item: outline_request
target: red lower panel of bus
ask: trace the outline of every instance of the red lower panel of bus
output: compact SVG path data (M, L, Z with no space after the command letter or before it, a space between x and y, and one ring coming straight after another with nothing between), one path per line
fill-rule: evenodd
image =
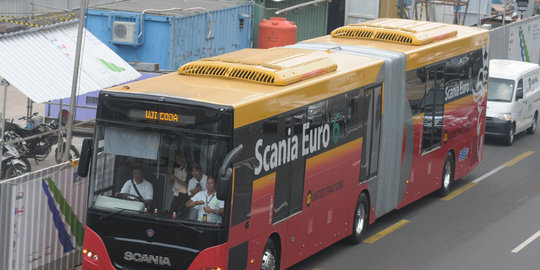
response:
M82 270L115 270L116 268L112 264L106 248L100 236L87 226L86 225L84 242L83 257ZM206 249L199 253L188 269L193 270L208 269L206 270L215 269L226 269L229 248L227 244L224 244Z
M83 256L82 269L87 270L115 270L109 258L109 255L103 242L99 235L92 230L86 225L85 231L84 242Z

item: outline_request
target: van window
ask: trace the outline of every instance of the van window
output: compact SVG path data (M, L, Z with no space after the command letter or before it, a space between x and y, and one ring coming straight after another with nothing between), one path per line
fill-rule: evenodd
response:
M512 101L514 86L514 81L505 79L495 78L489 78L489 82L488 101L503 102L510 102Z

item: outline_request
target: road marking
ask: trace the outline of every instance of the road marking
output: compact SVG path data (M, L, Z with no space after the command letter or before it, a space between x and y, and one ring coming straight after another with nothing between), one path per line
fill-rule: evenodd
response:
M513 165L533 154L534 154L534 151L528 151L524 153L503 164L489 172L481 176L462 187L452 192L446 196L442 198L441 199L441 200L448 201L458 196L467 190L473 187L480 182L484 180L488 177L507 167L509 167Z
M533 151L528 151L524 153L509 161L504 164L504 165L508 167L513 165L525 158L533 154L535 152Z
M493 170L474 180L471 182L478 183L483 180L490 176L506 167L505 165L502 165Z
M363 243L372 244L381 239L387 235L397 230L411 221L407 220L404 219L389 227L364 240Z
M458 196L469 189L478 184L474 182L469 182L469 183L457 189L441 199L441 200L448 201Z
M537 232L522 243L511 251L513 253L517 253L522 249L524 248L532 242L537 238L540 237L540 231Z

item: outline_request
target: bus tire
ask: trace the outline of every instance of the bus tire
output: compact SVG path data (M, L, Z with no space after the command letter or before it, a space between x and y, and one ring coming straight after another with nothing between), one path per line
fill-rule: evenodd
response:
M353 228L351 235L348 238L348 242L353 245L360 243L364 235L366 230L369 223L369 203L367 197L365 193L361 193L358 198L354 213Z
M274 242L272 239L268 239L263 251L261 262L261 270L277 270L279 269L279 265L280 259Z
M536 112L532 121L531 126L527 129L527 133L532 135L533 134L534 134L536 129L538 117L538 113Z
M451 191L453 185L454 177L454 158L452 153L448 152L446 156L445 162L443 168L441 183L441 187L439 192L441 197L448 195Z

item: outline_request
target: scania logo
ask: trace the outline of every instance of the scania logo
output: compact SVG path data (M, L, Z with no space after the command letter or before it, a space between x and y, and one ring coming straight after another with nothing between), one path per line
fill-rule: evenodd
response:
M140 262L144 262L148 264L163 265L171 266L169 257L166 257L154 255L144 254L126 251L125 253L124 251L124 260L129 261Z
M147 229L146 231L146 235L150 238L152 238L154 236L155 232L153 229Z

